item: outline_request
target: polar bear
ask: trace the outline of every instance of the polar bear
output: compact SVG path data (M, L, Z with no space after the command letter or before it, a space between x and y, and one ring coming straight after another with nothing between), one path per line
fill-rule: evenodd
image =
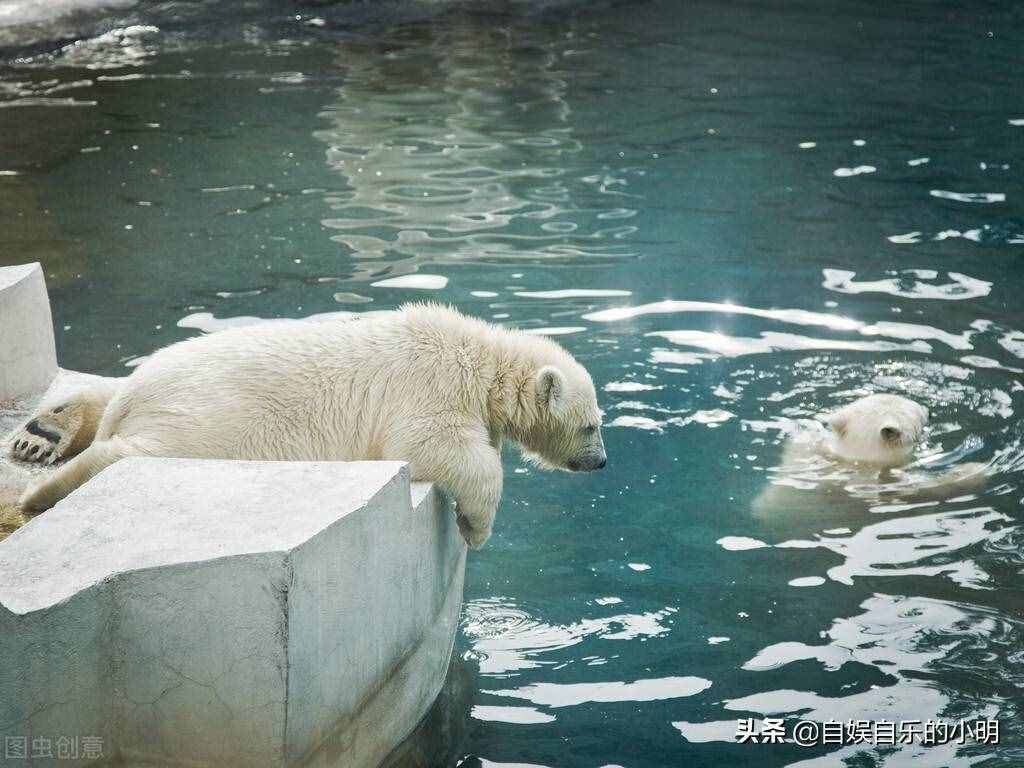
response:
M36 415L13 440L13 452L25 460L48 461L71 455L83 440L62 427L64 413L78 413L79 429L96 433L86 448L23 494L19 503L27 514L43 511L110 464L131 455L264 460L405 460L414 480L434 481L454 496L460 529L468 544L478 549L489 537L502 489L501 447L506 439L519 445L527 457L544 467L586 472L606 466L600 411L590 375L571 355L551 339L493 325L437 304L412 304L368 318L322 322L290 321L235 328L183 341L157 351L111 391L94 389ZM24 444L29 436L48 444L33 451ZM102 409L98 425L91 419Z
M904 397L888 394L873 394L861 398L831 413L826 419L831 431L810 442L788 441L789 461L808 448L844 462L854 462L881 469L903 466L911 461L916 447L928 422L929 414L926 408Z
M841 490L847 495L863 499L875 499L896 496L908 501L941 499L971 490L984 483L985 467L972 461L941 473L927 472L924 463L915 464L915 451L922 438L930 416L926 408L902 396L872 393L822 417L823 423L813 422L793 431L786 440L780 465L773 469L771 482L753 502L753 511L759 515L821 508L823 500Z

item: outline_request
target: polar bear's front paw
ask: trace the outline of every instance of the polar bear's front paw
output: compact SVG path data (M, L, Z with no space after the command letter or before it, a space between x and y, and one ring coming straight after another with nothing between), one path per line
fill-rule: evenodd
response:
M469 547L478 550L484 545L491 535L491 527L486 528L474 527L467 518L461 515L457 515L457 521L461 534Z
M42 464L51 464L63 456L63 450L69 442L64 434L51 427L43 427L37 419L33 419L16 433L11 443L10 450L12 457L21 461Z

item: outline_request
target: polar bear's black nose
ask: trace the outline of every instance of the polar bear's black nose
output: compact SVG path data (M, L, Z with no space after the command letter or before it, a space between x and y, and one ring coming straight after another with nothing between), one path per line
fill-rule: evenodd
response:
M597 469L600 469L605 467L607 463L607 457L603 457L600 462L596 465Z

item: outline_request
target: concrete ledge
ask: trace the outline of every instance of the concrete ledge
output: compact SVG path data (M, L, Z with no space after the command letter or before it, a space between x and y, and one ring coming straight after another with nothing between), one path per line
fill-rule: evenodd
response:
M46 388L57 373L55 345L51 313L42 270L38 263L0 268L0 374L0 402L11 401Z
M24 739L26 758L16 764L34 766L95 764L232 767L308 765L343 768L375 768L420 721L444 683L460 611L466 550L447 502L428 484L410 484L405 464L394 462L239 462L136 458L120 461L0 543L0 741ZM95 382L96 377L57 369L49 304L39 264L0 268L0 437L24 423L34 408ZM10 503L32 475L52 470L12 464L0 444L0 534L24 521ZM52 750L53 757L34 756L37 737Z
M100 736L106 759L129 764L248 766L315 765L357 768L377 766L424 715L444 681L461 603L465 548L448 505L427 485L410 486L405 465L392 462L320 463L128 459L118 463L0 544L0 736Z

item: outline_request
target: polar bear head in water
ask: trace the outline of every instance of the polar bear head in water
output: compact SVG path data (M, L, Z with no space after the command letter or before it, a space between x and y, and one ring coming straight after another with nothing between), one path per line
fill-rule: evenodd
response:
M828 416L827 421L832 431L828 441L828 449L837 458L849 461L868 463L886 467L896 467L909 463L929 417L927 409L901 396L885 394L873 394L846 405Z

